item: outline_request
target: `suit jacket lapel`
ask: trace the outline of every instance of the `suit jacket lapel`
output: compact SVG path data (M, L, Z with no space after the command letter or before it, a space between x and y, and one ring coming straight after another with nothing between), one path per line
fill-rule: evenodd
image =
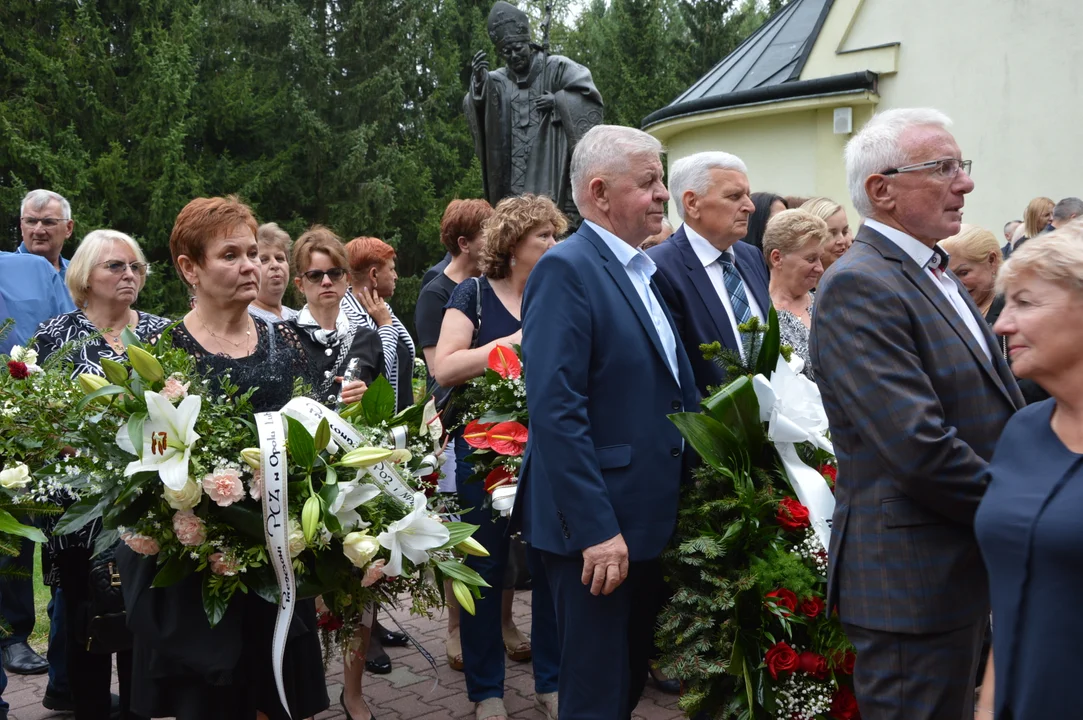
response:
M671 240L679 250L689 274L689 278L705 305L709 316L723 345L731 350L739 350L740 348L729 321L729 317L706 270L690 244L682 226Z
M661 359L665 367L669 368L669 363L651 318L646 309L642 300L623 266L617 260L612 254L604 241L592 230L584 224L578 232L582 233L595 246L602 258L604 267L619 288L632 309ZM667 317L672 328L672 320ZM663 303L659 300L661 307L665 307ZM659 297L655 291L655 298ZM651 285L653 290L653 281Z
M878 248L881 253L900 262L903 272L918 288L933 305L965 345L999 390L1016 406L1016 401L1009 392L989 356L987 356L954 306L936 285L932 277L909 256L896 245L873 230L863 226L858 239L868 242ZM997 343L986 334L991 353L995 351ZM985 320L979 317L979 327L986 327Z

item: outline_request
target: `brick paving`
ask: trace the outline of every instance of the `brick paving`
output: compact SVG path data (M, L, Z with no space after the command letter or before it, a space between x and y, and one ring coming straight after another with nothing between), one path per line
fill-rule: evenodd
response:
M441 613L431 620L410 617L405 611L390 611L436 660L438 669L435 675L425 659L412 648L387 648L394 668L391 674L380 676L366 674L363 693L379 720L430 720L473 719L473 705L467 700L463 675L447 667L444 649L446 619ZM47 679L45 675L28 677L9 674L9 684L4 696L11 707L9 720L41 720L74 716L47 710L40 705ZM531 664L507 662L505 704L512 718L519 720L540 720L542 714L535 710ZM684 717L676 707L676 697L662 694L650 684L633 716L637 720L669 720ZM316 720L345 720L346 715L337 701L341 690L342 662L336 660L327 671L328 693L332 701L332 707L316 716ZM530 592L518 592L513 616L524 633L529 634Z

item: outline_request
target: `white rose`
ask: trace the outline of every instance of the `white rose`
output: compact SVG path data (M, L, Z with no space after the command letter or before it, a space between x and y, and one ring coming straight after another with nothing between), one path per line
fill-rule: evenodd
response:
M9 489L17 489L26 486L31 480L29 470L26 464L21 463L13 467L0 471L0 486Z
M38 353L32 349L28 349L18 345L14 345L11 350L10 355L11 360L25 363L25 364L29 365L36 364L38 357Z
M290 529L288 538L289 550L291 559L295 559L298 556L305 550L306 546L304 535L300 524L291 520L289 525Z
M191 510L200 502L203 492L201 485L189 479L180 490L173 490L167 487L163 490L163 495L170 507L177 511Z
M377 539L371 536L366 531L350 532L343 540L343 552L355 567L365 568L380 549L380 544Z

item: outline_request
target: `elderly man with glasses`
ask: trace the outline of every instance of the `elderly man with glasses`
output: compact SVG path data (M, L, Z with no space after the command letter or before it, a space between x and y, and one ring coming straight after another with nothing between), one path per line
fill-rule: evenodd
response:
M809 346L839 465L830 547L828 607L837 607L844 629L857 651L854 684L862 717L868 720L958 720L973 716L975 675L989 611L988 579L974 535L973 517L986 488L984 473L1005 423L1024 403L1010 369L978 308L948 267L948 256L936 243L959 232L965 195L974 190L970 161L963 160L946 115L931 109L893 109L873 117L845 148L851 201L865 220L850 250L830 267L819 283Z
M64 281L68 263L60 254L65 240L72 235L73 225L69 201L57 193L39 189L28 192L20 205L20 225L23 242L14 253L0 253L0 324L11 318L15 324L0 341L0 352L9 352L13 345L25 345L39 324L55 316L76 310ZM21 568L27 572L28 578L5 578L0 581L0 615L11 625L12 634L0 641L3 668L9 672L27 675L49 673L49 680L43 704L51 710L73 710L68 685L62 623L62 593L55 591L49 603L50 633L48 661L33 651L27 643L35 624L33 583L29 578L34 556L34 543L24 539L19 557L0 556L0 568ZM4 717L7 704L0 700L0 718ZM0 693L6 684L6 677L0 680Z

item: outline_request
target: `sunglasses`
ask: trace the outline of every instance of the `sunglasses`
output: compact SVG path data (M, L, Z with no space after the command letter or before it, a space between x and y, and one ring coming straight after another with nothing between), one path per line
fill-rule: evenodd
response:
M302 274L310 283L317 284L322 283L325 275L329 277L332 282L337 282L343 279L347 272L345 269L336 267L328 270L319 270L315 269L307 271Z
M126 268L130 268L133 274L140 276L145 275L148 270L148 264L140 262L127 263L119 261L111 261L100 263L100 266L104 268L114 275L122 275Z

